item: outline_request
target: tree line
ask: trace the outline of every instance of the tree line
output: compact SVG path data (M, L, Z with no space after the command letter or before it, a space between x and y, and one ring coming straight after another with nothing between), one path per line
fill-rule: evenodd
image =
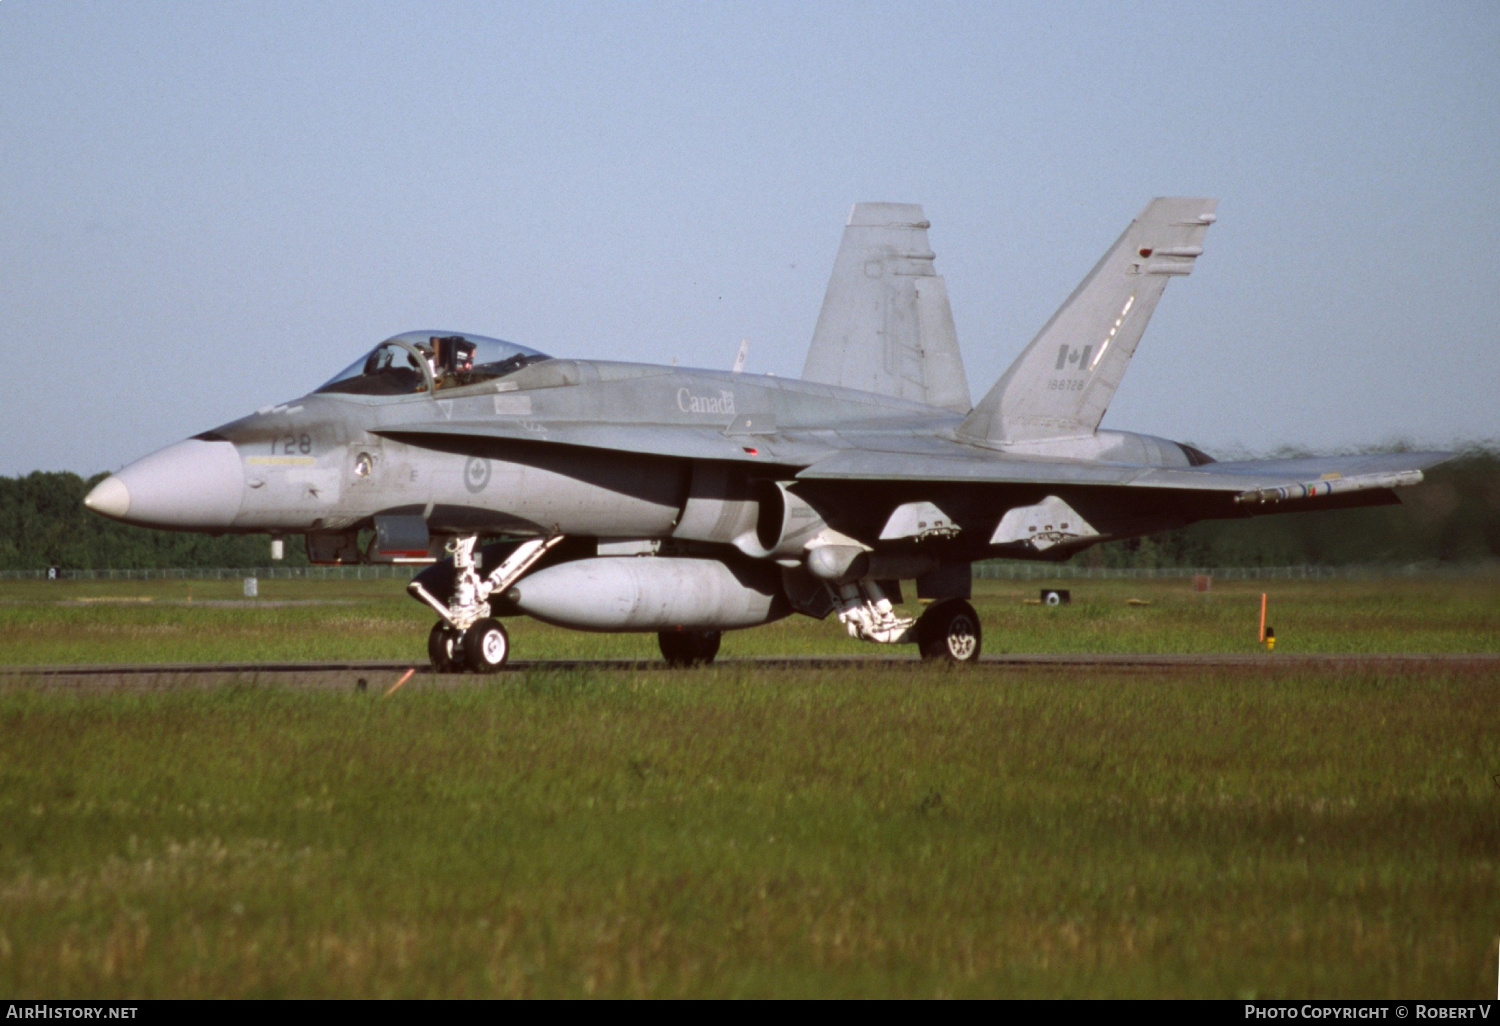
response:
M87 479L71 472L35 472L20 478L0 477L0 569L44 569L51 566L73 569L196 567L258 567L271 565L269 539L263 534L214 536L196 533L152 530L124 524L90 512L83 505L83 497L108 474L101 473ZM286 538L286 565L305 565L307 561L301 537Z
M1151 536L1100 545L1073 558L1082 565L1131 567L1395 564L1455 564L1500 559L1500 449L1474 449L1430 471L1423 485L1401 491L1402 505L1204 522ZM0 569L218 567L256 567L270 565L267 535L220 535L150 530L119 523L86 511L81 500L106 474L85 479L71 472L37 472L18 478L0 477ZM285 565L307 564L301 536L287 536Z

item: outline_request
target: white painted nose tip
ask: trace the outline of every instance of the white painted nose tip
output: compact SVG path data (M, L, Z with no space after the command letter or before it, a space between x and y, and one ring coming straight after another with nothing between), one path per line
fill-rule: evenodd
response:
M130 506L130 495L128 487L117 476L111 475L94 487L83 500L85 506L93 511L112 518L123 518L128 513Z
M125 512L117 514L99 510L137 525L192 530L213 530L230 526L240 510L244 493L243 467L236 447L228 441L188 439L155 452L129 465L98 487L119 480L119 494L125 498Z

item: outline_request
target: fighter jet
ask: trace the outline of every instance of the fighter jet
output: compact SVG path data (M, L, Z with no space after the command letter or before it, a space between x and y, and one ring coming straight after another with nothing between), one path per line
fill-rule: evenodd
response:
M511 653L503 618L521 615L585 632L657 632L662 654L674 666L712 662L723 632L765 624L793 614L836 619L851 637L876 644L915 644L924 658L968 663L981 655L981 622L971 604L971 563L987 559L1064 560L1089 546L1211 519L1385 504L1449 454L1411 452L1221 463L1188 444L1099 427L1168 281L1191 274L1218 204L1202 197L1151 200L977 406L972 403L943 278L936 274L922 209L909 204L859 203L850 213L800 380L725 371L555 357L510 342L449 329L407 332L383 341L314 391L146 455L100 483L84 500L89 509L128 523L178 530L302 534L313 563L424 561L408 591L436 613L427 651L436 671L495 672ZM919 619L899 614L902 581L929 603Z

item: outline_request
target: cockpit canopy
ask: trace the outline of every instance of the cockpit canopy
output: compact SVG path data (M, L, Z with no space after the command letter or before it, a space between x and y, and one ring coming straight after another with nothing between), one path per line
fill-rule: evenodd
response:
M334 393L381 396L411 394L458 387L504 377L529 364L549 359L548 355L510 342L471 334L436 331L416 331L402 334L386 340L317 389L317 393Z

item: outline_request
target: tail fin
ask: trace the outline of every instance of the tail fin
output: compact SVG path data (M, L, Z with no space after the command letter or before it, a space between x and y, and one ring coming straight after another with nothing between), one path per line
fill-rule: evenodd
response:
M1208 226L1214 222L1217 199L1174 197L1153 199L1060 308L957 430L964 438L991 445L1094 434L1122 376L1170 276L1190 274Z
M802 375L806 380L852 388L908 399L966 414L972 407L944 280L936 275L920 205L860 202L851 210Z

